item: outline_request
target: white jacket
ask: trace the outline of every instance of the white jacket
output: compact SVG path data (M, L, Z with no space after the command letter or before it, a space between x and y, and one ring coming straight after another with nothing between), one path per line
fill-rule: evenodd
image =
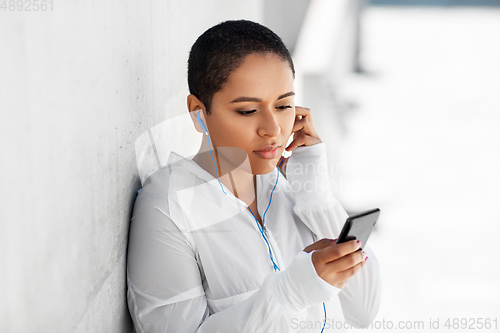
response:
M275 272L270 257L269 248L245 203L237 198L226 188L224 195L217 180L193 161L171 152L168 165L151 175L139 191L135 204L130 229L127 266L128 304L137 332L280 332L321 332L325 318L323 302L326 306L325 332L336 332L347 326L366 327L374 318L380 305L380 281L378 264L375 256L368 246L363 247L368 256L367 264L340 289L329 284L317 275L311 260L312 253L302 251L305 247L322 238L337 238L347 217L345 211L331 193L327 174L325 143L296 148L288 161L285 178L281 174L272 198L272 202L265 218L266 235L275 261L281 271ZM256 176L258 212L262 215L268 205L271 192L277 177L276 169L271 173Z

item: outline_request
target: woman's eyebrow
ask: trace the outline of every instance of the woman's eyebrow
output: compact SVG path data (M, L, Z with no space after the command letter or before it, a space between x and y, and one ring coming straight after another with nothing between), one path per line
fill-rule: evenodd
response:
M258 98L252 97L239 97L230 102L230 103L247 102L262 102L262 100ZM295 95L296 94L292 91L289 92L281 95L276 99L278 100L283 99L283 98Z
M296 94L292 91L289 92L279 96L277 100L279 100L290 96L294 96Z

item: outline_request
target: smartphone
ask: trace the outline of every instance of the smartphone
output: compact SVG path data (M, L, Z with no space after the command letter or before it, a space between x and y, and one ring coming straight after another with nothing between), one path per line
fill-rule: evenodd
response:
M348 217L338 238L336 242L337 244L349 241L355 239L361 241L361 249L364 247L379 217L380 213L380 209L376 208Z

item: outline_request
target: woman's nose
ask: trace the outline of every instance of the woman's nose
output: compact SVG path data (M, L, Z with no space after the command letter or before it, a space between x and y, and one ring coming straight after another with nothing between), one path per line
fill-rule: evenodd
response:
M279 135L281 131L281 127L279 126L278 119L271 109L261 113L262 116L259 123L258 133L260 136L264 136L275 137Z

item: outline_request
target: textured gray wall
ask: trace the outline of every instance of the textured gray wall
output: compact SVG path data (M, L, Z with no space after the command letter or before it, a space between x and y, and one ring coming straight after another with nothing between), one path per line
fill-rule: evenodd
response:
M0 10L0 284L0 332L133 332L132 325L126 305L125 278L127 237L132 205L140 184L136 167L134 145L136 138L149 128L173 116L186 111L186 64L189 48L199 34L209 27L223 20L243 18L261 21L263 1L205 0L161 1L55 1L46 11Z

